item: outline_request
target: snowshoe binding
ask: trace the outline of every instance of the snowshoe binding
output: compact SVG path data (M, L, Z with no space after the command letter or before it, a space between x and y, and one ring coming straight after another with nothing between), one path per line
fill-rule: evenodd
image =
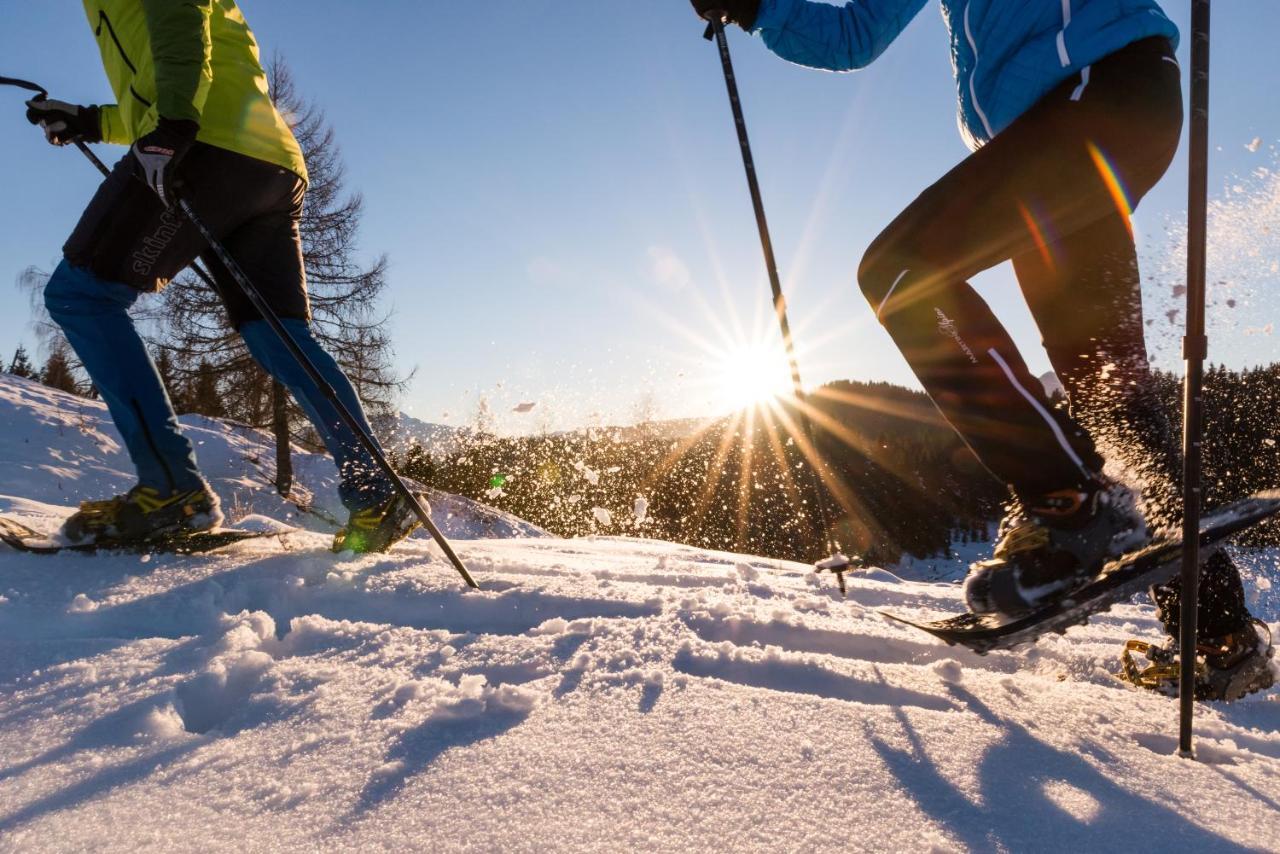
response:
M151 487L138 485L125 494L106 500L85 502L62 526L62 535L73 544L137 543L179 538L217 529L224 521L218 497L207 486L194 490L164 494Z
M965 583L965 599L973 614L995 614L1013 617L1030 612L1069 595L1097 577L1108 561L1150 541L1147 525L1137 506L1136 494L1122 484L1098 481L1084 489L1062 490L1014 505L1002 523L992 559L973 564Z
M358 553L385 552L397 543L409 536L422 525L414 506L405 498L397 494L382 502L367 508L352 511L346 526L336 534L332 547L334 553L349 551ZM424 495L419 494L415 497L430 514L430 508Z
M1266 690L1275 684L1276 674L1273 662L1274 651L1269 626L1253 618L1242 630L1223 637L1197 643L1195 699L1203 701L1234 701L1253 693ZM1120 678L1134 685L1172 697L1179 696L1180 664L1176 639L1171 638L1162 646L1138 640L1129 640L1121 657ZM1139 655L1146 659L1145 667L1137 660Z

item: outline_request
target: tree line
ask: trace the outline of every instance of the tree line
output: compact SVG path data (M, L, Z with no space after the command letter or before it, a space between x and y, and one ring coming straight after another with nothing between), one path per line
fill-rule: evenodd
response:
M840 546L876 562L892 562L906 554L924 558L948 554L954 543L987 540L1010 495L990 476L921 392L882 383L839 382L826 386L810 397L827 487L820 494L809 477L793 407L782 405L757 412L709 421L684 436L673 436L658 423L536 436L500 437L473 430L448 454L434 456L422 447L410 448L398 461L406 474L445 491L464 495L507 511L561 536L618 535L659 538L710 548L804 560L822 555L825 546L820 525L825 514ZM1215 366L1207 372L1205 481L1209 507L1280 485L1280 364L1238 371ZM1181 378L1157 372L1155 385L1173 423L1180 421ZM1274 525L1253 537L1254 544L1280 544L1280 530Z
M564 537L600 534L660 538L702 547L806 560L825 549L822 526L824 515L841 546L878 562L892 562L906 553L920 558L947 554L953 543L985 540L1009 496L962 444L923 393L883 383L838 382L824 387L812 396L817 444L828 488L815 490L794 407L784 404L747 414L676 425L661 422L530 436L499 437L484 424L464 432L445 455L415 444L401 451L395 460L404 474L436 488L493 505ZM1280 486L1280 364L1235 371L1212 365L1206 375L1205 489L1209 507ZM159 350L157 361L179 411L254 423L221 394L224 381L206 365L188 378L166 368L166 351ZM6 371L73 393L92 396L92 389L77 379L68 352L55 349L40 370L20 345ZM1181 377L1157 371L1153 384L1173 423L1178 424L1181 402ZM1253 544L1280 544L1280 531L1274 524L1250 538Z
M843 548L877 561L893 561L906 552L922 556L946 553L958 531L967 537L982 537L1006 497L1003 487L990 479L923 394L892 385L844 382L828 385L811 397L815 430L826 488L820 490L809 473L812 457L794 405L785 403L706 422L681 436L656 423L535 436L499 437L472 430L447 455L433 456L422 447L411 447L398 461L405 474L439 489L484 501L562 536L609 534L659 538L709 548L803 560L820 556L827 545L822 519Z
M53 349L42 367L37 368L31 359L25 346L21 344L17 346L5 372L12 375L37 381L49 387L63 391L88 397L96 397L96 393L91 386L77 376L69 347L64 344Z

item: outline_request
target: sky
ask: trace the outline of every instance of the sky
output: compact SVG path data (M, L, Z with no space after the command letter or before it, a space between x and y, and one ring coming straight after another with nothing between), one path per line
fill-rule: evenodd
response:
M288 60L302 93L322 105L343 149L350 187L365 196L361 252L391 259L389 298L398 367L414 375L401 407L420 419L457 425L469 424L483 396L506 433L632 421L638 412L670 417L715 414L740 401L746 342L778 348L764 270L717 55L685 0L624 4L539 0L479 4L397 0L240 0L266 54ZM865 247L902 208L967 154L955 127L955 96L946 31L932 2L877 63L855 74L828 74L788 65L734 27L729 35L807 386L841 378L915 384L907 365L877 324L854 280ZM1280 117L1275 101L1274 34L1280 31L1280 2L1233 0L1215 5L1211 192L1217 213L1211 258L1213 359L1235 366L1271 362L1277 355L1274 261L1280 254L1275 173ZM50 148L23 117L19 92L0 92L0 255L0 349L7 357L19 340L34 345L26 297L13 283L27 266L51 269L98 179L75 150ZM56 99L92 104L111 98L80 2L0 0L0 74L41 81ZM1153 350L1161 367L1177 368L1178 322L1171 296L1182 275L1176 247L1186 202L1185 144L1165 179L1144 201L1134 222L1147 267ZM974 280L1011 330L1035 372L1049 369L1007 264ZM1189 1L1164 6L1186 33ZM785 384L785 370L776 358L769 369Z

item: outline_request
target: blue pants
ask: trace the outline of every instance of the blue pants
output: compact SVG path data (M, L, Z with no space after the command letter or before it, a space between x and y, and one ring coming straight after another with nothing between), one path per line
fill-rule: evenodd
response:
M191 444L182 433L162 381L128 313L142 292L128 285L105 280L63 260L45 288L45 302L51 317L61 328L108 407L138 473L139 483L164 493L197 489L205 485ZM371 456L337 414L337 410L319 390L263 320L244 322L240 331L253 357L267 372L286 387L303 408L337 464L341 475L340 495L345 505L354 510L384 501L393 489ZM314 339L306 320L284 319L285 327L366 431L372 433L355 390L334 359Z

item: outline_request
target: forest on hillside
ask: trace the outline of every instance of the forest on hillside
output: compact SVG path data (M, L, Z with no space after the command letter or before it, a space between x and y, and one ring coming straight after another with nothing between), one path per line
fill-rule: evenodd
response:
M438 488L490 503L561 535L609 534L663 538L694 545L796 559L811 559L823 552L822 510L797 433L793 409L782 406L710 421L681 439L652 425L537 436L501 437L472 433L452 452L435 460L423 449L410 449L402 461L405 472ZM826 502L835 536L843 547L877 561L894 561L905 553L921 558L947 554L955 542L986 538L1008 497L943 420L925 394L897 386L851 382L832 383L812 395L820 455L827 470ZM1280 365L1239 371L1213 367L1207 372L1206 494L1210 506L1280 485ZM1154 381L1174 424L1180 423L1181 383L1173 374L1158 373ZM1261 535L1268 542L1280 541L1275 526Z

